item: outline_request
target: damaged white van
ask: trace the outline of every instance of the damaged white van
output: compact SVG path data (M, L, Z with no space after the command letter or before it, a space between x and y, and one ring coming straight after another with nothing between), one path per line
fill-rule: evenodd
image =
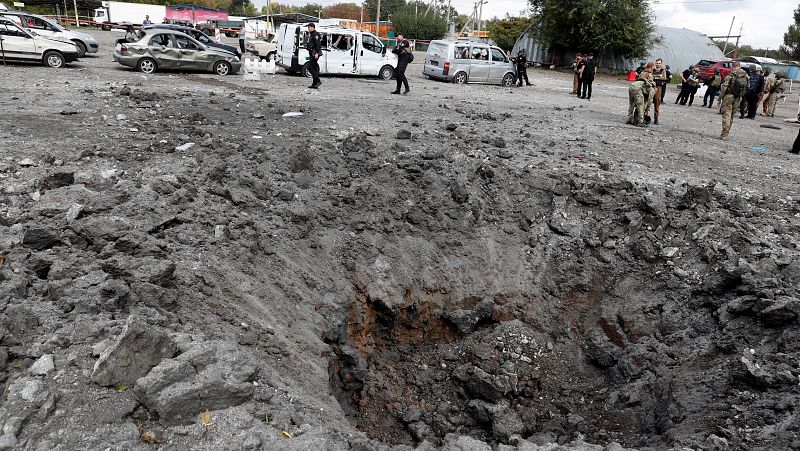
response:
M375 36L368 32L335 26L320 26L316 28L322 40L322 54L319 59L320 74L346 74L366 76L376 76L386 80L392 78L397 62L397 57ZM310 76L308 69L309 54L305 48L308 36L307 25L297 24L282 24L279 29L278 36L276 64L290 73L300 73L304 76Z

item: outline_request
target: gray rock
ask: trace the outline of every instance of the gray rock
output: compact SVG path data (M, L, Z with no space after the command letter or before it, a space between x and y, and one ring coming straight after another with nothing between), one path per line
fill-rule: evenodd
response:
M47 376L55 370L54 362L52 354L45 354L35 361L29 369L29 375L34 376Z
M396 138L399 139L406 140L412 138L412 134L410 131L403 129L397 131Z
M18 442L17 438L13 435L4 435L0 437L0 451L9 451L14 450Z
M26 230L23 236L23 245L36 250L43 250L51 248L61 243L58 237L52 231L42 228L32 228L27 230Z
M520 417L514 410L507 406L495 414L492 425L493 436L497 439L503 441L508 441L513 435L523 435L526 429L526 425Z
M207 342L201 344L197 344L185 353L161 363L148 374L137 381L134 392L138 400L148 409L157 413L165 421L171 424L189 424L196 421L196 416L203 410L217 410L241 404L252 398L254 390L253 381L257 373L257 368L250 356L239 351L233 344L226 342Z
M608 368L614 366L617 362L621 353L620 349L599 332L594 331L583 341L584 354L590 362L601 368Z
M786 296L782 296L772 300L760 300L759 304L763 301L767 301L767 306L760 311L758 316L763 323L769 326L780 326L788 324L796 320L800 311L800 300L793 297Z
M150 325L140 317L130 316L127 321L121 335L116 341L103 351L95 366L91 377L93 382L103 386L126 385L132 386L141 377L147 374L150 370L164 359L173 357L178 348L168 334L160 328Z
M66 186L71 185L75 182L75 176L73 172L56 172L41 179L38 183L38 189L43 192L54 189Z
M706 439L704 449L710 451L724 451L730 448L729 444L727 440L721 437L712 434Z
M444 439L444 442L441 451L491 451L491 446L486 443L470 437L453 434L447 434Z

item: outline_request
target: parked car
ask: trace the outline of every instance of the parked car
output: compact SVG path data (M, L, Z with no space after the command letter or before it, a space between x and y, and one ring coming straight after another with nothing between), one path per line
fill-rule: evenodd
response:
M159 70L199 70L210 71L218 75L228 75L238 72L241 67L240 59L230 52L218 48L208 47L186 34L171 30L153 28L139 32L140 39L135 42L128 42L124 39L118 40L113 56L115 61L122 65L134 68L141 72L149 74Z
M348 74L370 76L377 76L386 80L392 78L397 62L397 56L390 52L376 36L368 32L334 26L320 26L316 28L322 39L322 54L318 61L321 74ZM308 33L305 25L295 24L281 24L278 32L276 64L290 73L301 73L305 76L309 76L308 69L309 54L305 48Z
M430 43L423 68L423 75L431 78L443 80L461 84L468 83L486 83L499 84L503 86L511 86L516 82L515 67L503 50L498 47L476 42L445 40L435 40Z
M733 59L725 59L723 60L702 60L696 64L700 71L700 78L703 83L713 78L715 71L719 70L723 80L732 70ZM752 73L756 70L762 69L761 65L754 63L740 61L741 67L750 73Z
M46 17L41 16L20 11L3 11L0 15L8 18L12 20L22 27L32 31L41 36L46 37L55 38L59 40L69 40L75 44L79 53L79 58L83 57L88 53L97 53L100 47L94 37L86 33L66 29L56 22Z
M238 57L242 57L238 48L230 45L219 43L214 40L200 30L193 28L179 25L169 24L158 24L156 25L146 26L141 30L147 30L152 28L159 29L167 29L181 32L187 34L206 46L222 49L230 52Z
M277 36L272 33L267 33L266 36L246 40L245 45L245 50L259 57L260 59L268 61L275 59L277 51Z
M695 65L700 71L699 75L701 82L706 82L712 78L717 70L719 70L721 76L724 78L731 72L733 60L729 59L719 60L710 60L702 59ZM680 68L681 72L686 68Z
M78 59L79 52L75 44L68 40L63 40L45 37L20 27L17 23L8 18L0 17L0 34L1 42L0 53L6 61L39 62L49 67L59 68Z

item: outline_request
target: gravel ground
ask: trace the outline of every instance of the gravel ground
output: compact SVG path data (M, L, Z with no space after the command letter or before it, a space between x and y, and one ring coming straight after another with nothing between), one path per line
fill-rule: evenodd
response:
M720 142L721 118L714 110L673 105L676 88L670 86L659 127L627 127L627 82L601 75L590 102L570 96L571 75L542 69L528 71L533 87L461 86L423 79L421 54L408 70L412 94L392 97L393 83L364 78L324 77L320 90L307 90L308 80L281 73L255 81L204 74L158 73L148 77L113 63L111 54L117 33L94 31L101 52L57 71L34 65L0 66L0 85L6 101L0 116L0 342L0 449L389 449L500 450L574 448L798 449L799 299L800 158L788 153L799 127L780 118L795 117L796 93L779 106L775 119L735 120L729 141Z

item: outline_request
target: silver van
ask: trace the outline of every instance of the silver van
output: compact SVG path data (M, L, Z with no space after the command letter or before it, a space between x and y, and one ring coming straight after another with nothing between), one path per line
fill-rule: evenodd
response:
M476 42L444 40L433 40L429 45L424 66L423 73L427 77L449 81L460 84L469 83L489 83L510 86L514 85L516 80L515 67L503 50L498 47Z

